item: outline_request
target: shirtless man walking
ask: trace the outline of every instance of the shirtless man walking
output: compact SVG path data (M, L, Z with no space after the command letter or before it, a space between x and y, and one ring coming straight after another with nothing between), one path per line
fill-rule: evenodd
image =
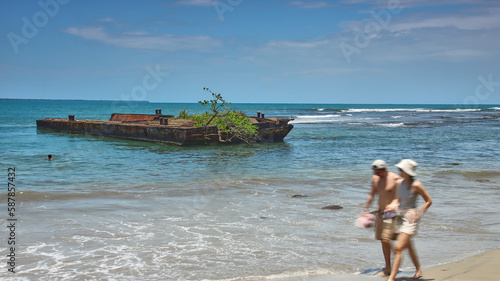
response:
M390 241L394 239L394 228L395 218L383 218L383 213L387 206L395 199L396 193L396 184L400 176L394 173L387 171L387 165L385 161L381 160L377 160L372 163L372 167L374 174L371 181L372 185L364 207L364 211L368 212L374 198L378 193L378 210L375 223L375 239L381 241L383 253L385 261L385 267L380 274L386 276L390 275L391 271L391 261L390 257L391 253L391 243Z

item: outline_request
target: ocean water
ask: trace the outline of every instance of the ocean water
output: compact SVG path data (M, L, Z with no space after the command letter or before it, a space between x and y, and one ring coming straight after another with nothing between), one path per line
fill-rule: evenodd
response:
M253 116L260 110L270 117L293 117L294 128L283 143L185 147L37 130L35 120L50 117L66 118L71 113L77 119L109 119L112 113L153 113L160 108L164 114L177 115L182 108L196 114L205 110L200 104L0 101L0 123L3 181L1 217L5 226L0 233L2 267L0 280L264 280L336 273L371 274L384 266L380 244L373 239L373 229L360 229L353 224L361 211L370 187L371 163L378 158L388 161L391 171L396 171L394 165L406 157L419 162L418 176L430 194L434 203L424 217L414 241L424 267L467 257L487 249L500 247L500 222L497 205L500 200L500 106L422 105L248 104L233 104L232 107ZM15 194L8 194L9 168L15 168ZM326 210L320 208L330 204L342 205L342 210ZM8 199L16 201L13 216L9 216ZM406 253L402 269L411 270L411 263ZM48 154L53 154L54 161L45 160ZM14 252L15 264L8 264ZM13 221L16 229L7 229Z

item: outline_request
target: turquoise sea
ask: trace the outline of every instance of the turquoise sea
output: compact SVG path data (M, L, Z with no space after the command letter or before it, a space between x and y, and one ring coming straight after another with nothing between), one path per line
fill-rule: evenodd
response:
M4 184L0 212L5 227L0 232L0 250L3 264L0 276L1 280L265 280L337 273L370 274L384 266L380 242L373 240L373 229L358 229L354 223L366 199L372 172L369 165L376 159L385 159L394 173L397 169L393 166L405 157L419 162L418 176L435 202L423 219L415 243L423 268L473 255L487 249L500 247L500 222L497 205L500 200L500 105L361 105L339 104L232 104L233 108L252 116L261 111L268 117L293 117L294 128L282 143L183 147L110 138L57 133L37 129L35 120L49 117L66 118L71 114L77 119L109 119L112 113L153 113L160 108L164 114L177 115L182 108L196 114L205 110L200 104L39 101L0 101L1 164ZM344 206L342 210L326 210L320 208L332 204ZM411 263L405 254L402 269L411 271ZM15 212L8 214L9 202L15 202ZM8 193L9 183L15 186L15 192ZM55 160L44 160L51 153ZM8 174L14 170L15 178Z

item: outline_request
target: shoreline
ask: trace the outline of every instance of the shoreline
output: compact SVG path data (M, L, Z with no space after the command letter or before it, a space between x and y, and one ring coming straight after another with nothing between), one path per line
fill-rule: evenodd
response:
M500 267L498 263L500 259L500 248L486 250L479 254L461 260L439 265L437 265L425 270L423 276L420 280L431 280L470 281L489 281L500 280ZM400 279L403 280L411 280L409 279Z
M423 276L417 280L428 281L500 281L500 267L498 263L500 259L500 248L489 249L479 254L460 260L438 265L432 266L423 270ZM273 280L290 281L369 281L378 280L382 281L387 280L387 277L379 277L374 275L346 274L331 274L331 275L292 277ZM414 271L401 271L396 277L396 281L408 281L413 280Z

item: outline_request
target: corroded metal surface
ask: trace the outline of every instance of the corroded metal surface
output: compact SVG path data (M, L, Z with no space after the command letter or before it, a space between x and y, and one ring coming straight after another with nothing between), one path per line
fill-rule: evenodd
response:
M161 118L171 118L175 116L171 115L162 115L161 112L153 115L147 114L125 114L113 113L109 121L133 122L142 121L153 121L158 120Z
M176 122L167 122L168 118L174 117L171 115L163 115L157 109L157 114L152 115L146 114L112 114L110 121L92 120L81 120L75 119L73 115L66 119L47 118L42 120L36 120L37 128L69 133L122 138L143 141L157 142L180 145L213 144L221 143L232 137L226 133L219 132L216 126L194 127ZM287 123L292 119L265 118L260 117L249 117L253 124L258 127L258 135L255 142L281 142L292 129L293 125ZM237 143L242 141L235 138L230 143Z

